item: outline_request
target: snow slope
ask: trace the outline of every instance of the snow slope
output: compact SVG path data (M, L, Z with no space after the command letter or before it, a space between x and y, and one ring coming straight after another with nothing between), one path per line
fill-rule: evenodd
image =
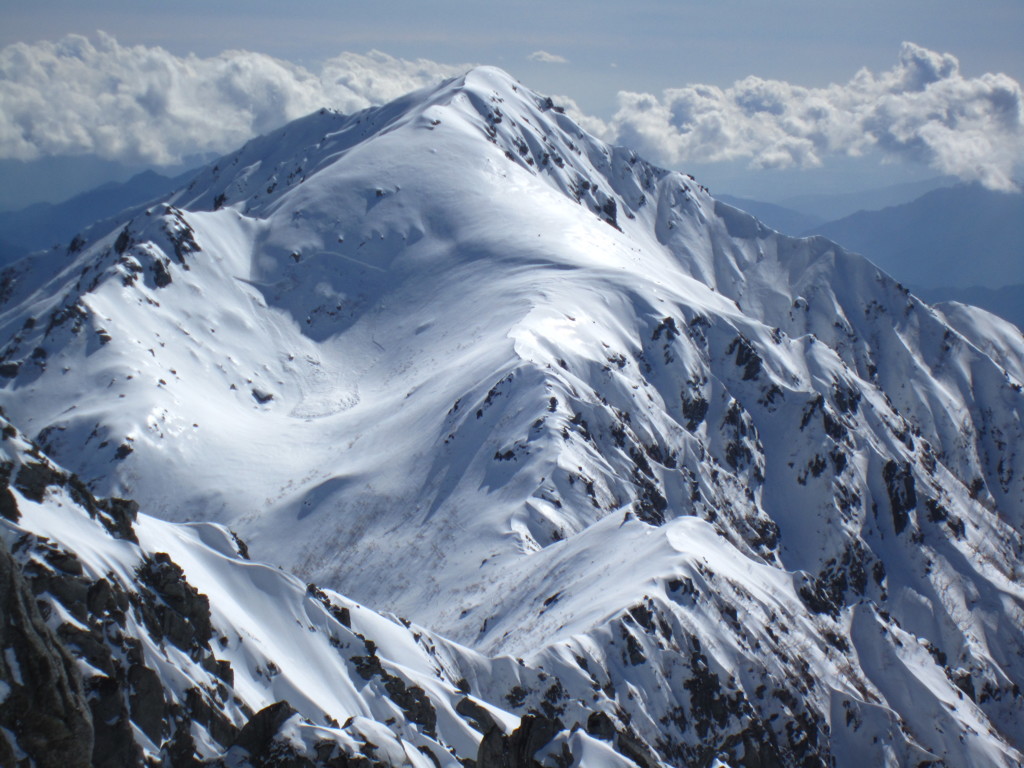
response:
M232 766L250 758L279 764L289 755L328 757L363 754L367 765L460 766L457 756L475 757L488 723L514 733L522 718L470 698L458 667L488 664L470 651L447 644L439 653L434 639L420 629L384 618L357 604L246 557L244 545L226 529L208 523L174 524L151 518L126 501L93 499L75 477L58 468L3 420L4 511L0 526L0 546L12 555L37 598L45 623L78 660L72 676L82 678L95 729L94 743L60 761L28 747L33 727L25 712L5 709L5 704L31 700L23 688L40 663L30 643L4 643L0 711L11 759L30 757L38 764L137 765L144 760L184 766L191 758L224 759ZM281 712L270 732L276 743L257 753L251 725ZM623 757L608 754L604 766L631 766ZM583 749L594 749L593 738L581 736Z
M870 263L821 238L790 239L711 197L690 177L661 170L587 135L554 105L497 70L484 69L352 117L322 111L246 145L200 173L188 188L106 236L17 263L1 275L3 407L11 419L99 494L131 497L164 521L214 521L241 533L254 554L375 608L401 615L480 654L473 695L582 724L599 708L646 745L648 764L705 764L715 756L796 764L889 764L1012 765L1021 759L1022 599L1024 340L1013 326L966 307L944 315L922 303ZM494 671L502 653L521 658L522 684ZM547 697L540 675L554 676L560 688Z

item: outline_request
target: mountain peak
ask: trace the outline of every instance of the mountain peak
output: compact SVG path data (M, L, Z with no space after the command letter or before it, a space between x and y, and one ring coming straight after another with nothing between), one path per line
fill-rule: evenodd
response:
M350 116L323 109L243 146L238 152L220 158L197 175L188 188L178 193L171 202L184 208L215 210L226 205L247 213L265 210L272 202L342 158L380 140L403 147L395 151L397 156L437 154L446 143L456 153L470 151L463 143L487 141L507 158L533 173L541 172L555 187L574 198L589 197L596 209L610 205L607 194L600 199L588 191L602 185L597 176L606 171L613 150L588 135L549 98L535 94L497 67L480 66L435 87L422 89L381 107L373 107ZM615 149L615 153L635 165L638 160L634 153ZM642 163L647 175L664 174ZM424 131L436 132L424 141Z
M523 88L522 84L505 70L493 65L478 65L468 70L461 77L462 87L484 93L493 91L514 93Z

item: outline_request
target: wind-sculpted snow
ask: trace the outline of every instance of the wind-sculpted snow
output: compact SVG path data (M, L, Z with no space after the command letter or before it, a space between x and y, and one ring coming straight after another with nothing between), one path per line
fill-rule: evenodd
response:
M459 765L453 755L476 756L481 735L460 711L476 712L476 728L515 731L521 718L468 697L457 664L437 652L434 638L407 623L386 619L355 603L268 566L248 560L244 544L226 529L210 524L172 524L140 514L134 502L94 499L75 477L58 468L4 421L4 505L0 529L2 552L20 567L56 645L67 648L78 664L69 673L91 709L93 734L81 735L68 761L122 768L154 759L168 765L191 765L192 756L238 765L246 756L256 764L278 765L290 756L314 757L324 765ZM41 665L34 645L13 641L4 646L0 708L6 735L3 754L53 765L66 743L39 743L39 721L4 705L33 700L25 678ZM473 652L453 646L445 652L474 661Z
M3 404L9 416L100 495L134 497L149 513L170 521L213 521L240 531L255 554L379 610L393 612L477 652L448 651L475 695L518 716L530 711L610 738L611 749L640 765L705 765L717 757L746 765L892 764L1012 765L1021 759L1024 536L1024 338L1011 326L972 308L931 309L865 260L822 238L787 239L712 197L689 176L667 172L588 136L550 101L485 67L441 86L356 115L313 114L224 157L163 204L103 237L18 263L2 274ZM544 740L577 760L598 747L552 733ZM288 696L320 702L298 683Z

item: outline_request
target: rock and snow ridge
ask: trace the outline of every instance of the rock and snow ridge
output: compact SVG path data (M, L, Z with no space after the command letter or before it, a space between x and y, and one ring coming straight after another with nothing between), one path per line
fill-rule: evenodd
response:
M456 659L472 697L506 713L497 730L507 733L530 711L552 723L550 763L705 765L718 758L739 765L899 764L1013 765L1021 760L1024 535L1024 340L1013 326L969 307L944 315L919 301L868 262L821 238L791 240L712 198L691 177L659 169L587 135L554 105L495 69L485 69L351 117L321 111L251 143L200 172L190 186L106 236L20 262L0 275L1 403L9 417L98 496L128 496L166 524L203 520L229 526L249 542L253 554L374 608L409 618ZM343 708L302 684L241 699L251 708L285 698L308 719ZM443 740L438 760L475 759L486 728ZM399 741L418 727L398 710L390 726ZM191 583L190 544L170 554ZM445 697L422 677L432 707ZM214 616L222 596L208 592Z
M546 728L549 742L559 728L546 718L522 718L472 697L465 676L486 665L492 682L515 686L526 676L510 658L495 664L412 625L383 617L340 596L248 558L244 544L228 530L210 523L174 524L148 517L131 500L94 498L77 477L55 465L2 418L3 438L0 459L5 481L0 496L0 566L5 614L20 620L4 622L0 710L6 738L0 742L0 763L57 766L197 765L196 759L219 765L299 765L358 766L409 765L428 768L465 756L487 764L486 736L501 749L503 742ZM580 751L612 752L598 738L583 734L555 739ZM609 753L605 764L628 767L629 761Z

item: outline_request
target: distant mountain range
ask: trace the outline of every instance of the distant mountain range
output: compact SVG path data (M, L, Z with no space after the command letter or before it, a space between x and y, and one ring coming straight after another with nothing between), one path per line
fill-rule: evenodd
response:
M0 260L6 264L31 251L46 249L56 244L66 245L77 234L90 225L114 216L127 209L133 209L168 194L187 180L193 172L188 170L182 175L170 178L147 169L124 182L110 182L77 195L61 203L37 203L17 211L0 212Z
M56 204L109 183L123 184L147 170L154 170L152 166L127 164L103 159L94 154L81 155L45 156L32 160L0 159L0 212L18 211L40 202ZM175 177L196 169L215 157L211 155L206 157L190 156L177 165L159 167L158 174L169 177Z
M813 227L801 234L820 234L866 256L888 272L907 282L928 288L975 287L997 289L1010 285L1024 284L1024 194L991 191L978 185L960 185L931 191L911 202L877 211L861 211L840 220Z
M846 192L836 192L824 194L804 194L779 200L779 205L816 217L823 221L837 220L860 211L871 211L901 205L912 201L933 190L954 186L957 182L956 177L942 176L916 181L890 185L882 187Z
M775 204L724 194L717 194L715 198L751 214L776 231L794 236L814 227L824 224L826 220L817 216Z

